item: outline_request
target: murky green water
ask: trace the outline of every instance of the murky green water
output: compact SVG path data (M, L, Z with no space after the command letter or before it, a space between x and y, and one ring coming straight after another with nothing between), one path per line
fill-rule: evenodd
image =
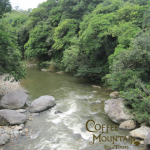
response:
M22 86L26 88L30 93L30 100L29 102L41 96L46 95L50 95L55 97L56 102L56 106L51 109L41 113L37 116L33 117L33 120L26 123L26 127L30 130L29 131L28 135L12 140L7 144L3 148L3 150L104 150L104 146L110 146L117 145L126 146L122 149L135 150L145 150L146 148L140 146L136 147L128 142L121 142L119 141L114 144L111 142L104 142L96 140L95 144L91 145L89 144L93 139L93 134L97 136L100 134L104 137L104 135L109 137L114 136L125 136L129 134L129 131L120 130L118 131L108 131L108 133L94 132L88 132L85 126L88 120L94 120L96 124L105 125L109 124L116 125L108 119L104 112L104 102L109 99L109 93L104 86L100 89L92 87L93 83L87 81L83 79L76 79L69 75L59 74L55 73L43 72L35 68L27 68L27 79L21 82ZM55 114L55 111L60 111L64 113ZM97 91L97 93L93 93L93 91ZM120 147L116 149L121 149Z

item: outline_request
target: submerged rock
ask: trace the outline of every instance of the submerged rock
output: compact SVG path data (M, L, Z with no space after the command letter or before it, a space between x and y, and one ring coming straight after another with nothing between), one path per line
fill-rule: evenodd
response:
M32 113L41 112L50 108L54 107L56 105L55 100L55 98L51 96L47 95L46 96L42 96L37 99L34 100L31 104L29 108L29 111Z
M125 107L123 103L124 99L120 98L116 99L107 100L105 103L105 105L104 109L106 114L110 119L116 123L120 123L119 124L127 120L131 120L133 117L133 115L129 115L129 110L126 108Z
M134 130L129 133L132 137L143 139L145 139L150 131L150 128L145 126L143 126Z
M58 72L55 73L62 74L63 74L63 71L60 71Z
M94 91L91 93L98 93L98 91Z
M61 111L55 111L55 114L62 113Z
M100 101L95 101L90 104L100 104L102 102Z
M92 85L92 87L101 89L101 87L100 86Z
M27 99L28 99L28 95L25 93L21 91L15 91L17 92L12 92L7 94L1 99L0 103L0 107L1 107L5 109L18 109L22 108L25 104Z
M74 133L73 136L74 139L77 140L81 139L82 138L81 134L77 133Z
M23 124L27 119L26 115L20 113L13 110L3 109L4 110L0 110L0 125L3 126L8 125L12 125Z

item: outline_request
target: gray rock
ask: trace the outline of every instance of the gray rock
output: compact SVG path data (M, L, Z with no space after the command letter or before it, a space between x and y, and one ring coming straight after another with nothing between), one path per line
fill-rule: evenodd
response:
M8 134L4 134L0 136L0 145L4 145L5 143L9 142L10 138Z
M0 103L0 107L4 108L5 109L18 109L22 108L25 104L28 97L28 95L23 92L19 91L15 91L17 92L11 92L7 94L1 99Z
M145 139L150 131L150 128L145 126L141 126L141 127L134 130L129 133L132 137L143 139Z
M29 94L29 91L25 90L26 89L22 89L20 90L19 91L19 92L23 92L27 94Z
M34 100L31 104L29 110L31 113L41 112L50 108L51 108L56 105L55 100L55 98L51 96L45 95L47 96L42 96L37 99Z
M133 118L133 115L129 115L129 110L126 108L125 107L123 103L124 100L121 98L117 98L119 99L114 99L108 100L105 102L105 106L104 109L106 114L110 119L116 123L121 123L127 120L129 120Z
M140 144L143 145L144 145L144 141L140 141Z
M14 128L16 129L14 130L19 130L17 131L24 129L20 126L18 126Z
M24 123L27 119L26 115L20 113L13 110L3 109L4 110L0 110L0 124L1 126L10 125L15 125Z
M23 132L22 131L21 135L24 136L27 134Z
M62 113L61 111L55 111L55 114Z
M19 131L18 130L14 130L13 132L13 136L11 137L18 137L19 133Z
M144 141L145 144L150 145L150 132L149 132Z
M126 129L130 129L128 130L132 129L135 129L136 127L136 123L132 120L129 120L122 122L119 127L119 128Z
M0 139L0 146L3 145L5 145L6 142L1 138Z
M20 132L22 136L24 136L28 133L28 129L24 129Z
M22 129L26 126L23 124L18 125L23 128Z
M39 116L41 114L39 113L33 113L30 115L34 117L35 116Z
M20 113L22 113L26 112L26 109L17 109L19 110L14 110Z

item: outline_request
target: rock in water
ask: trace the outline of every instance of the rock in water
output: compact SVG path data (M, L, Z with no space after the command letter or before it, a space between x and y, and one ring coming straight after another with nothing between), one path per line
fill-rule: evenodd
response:
M110 97L113 98L119 98L119 92L117 91L110 93Z
M124 129L130 129L128 130L132 129L135 129L136 127L136 123L132 120L129 120L122 122L119 127L119 128Z
M42 70L41 68L41 71L46 72L49 70L43 68Z
M0 110L0 126L11 125L23 124L27 119L26 115L20 113L13 110L3 109L4 110Z
M133 116L128 114L129 112L130 111L126 108L125 107L123 103L123 98L117 98L119 99L114 99L108 100L105 102L105 106L104 109L106 114L110 119L116 123L121 123L127 120L131 120L133 117Z
M22 108L25 104L28 97L28 95L21 91L15 91L17 92L12 92L7 94L1 99L0 103L0 107L4 108L5 109L18 109Z
M145 126L143 126L134 130L129 133L132 137L143 139L145 139L150 131L150 128ZM145 141L144 140L144 142L145 142Z
M46 96L42 96L37 99L34 100L31 104L29 110L31 113L41 112L50 108L54 107L56 105L55 100L55 98L51 96L47 95Z
M55 114L62 113L61 111L55 111Z

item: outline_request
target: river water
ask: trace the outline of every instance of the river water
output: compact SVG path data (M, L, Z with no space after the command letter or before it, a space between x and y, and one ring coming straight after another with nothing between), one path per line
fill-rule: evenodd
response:
M36 68L27 68L27 79L21 80L21 85L29 91L30 99L28 103L41 96L46 95L50 95L54 97L56 102L56 106L51 109L41 113L39 116L35 116L32 121L27 121L26 126L29 130L29 133L25 136L17 138L12 140L3 147L2 146L2 150L100 150L109 149L108 146L119 145L119 146L114 148L119 150L123 149L134 150L143 150L147 149L141 146L136 146L130 141L121 141L119 140L113 144L113 143L106 140L102 141L95 139L95 143L92 145L89 143L93 141L93 133L96 137L101 134L101 136L109 137L116 136L125 136L129 135L129 131L123 130L112 131L108 130L108 133L104 133L100 130L96 132L91 132L87 131L86 124L88 120L94 120L98 127L109 125L115 126L116 124L111 121L105 114L104 109L104 102L109 99L109 91L106 91L107 87L102 87L101 89L92 87L93 84L96 84L83 79L78 79L73 77L69 75L61 74L46 72L42 72ZM95 130L93 124L89 124L88 129ZM56 111L61 111L62 113L55 114ZM93 93L93 91L97 91L97 93ZM122 148L117 148L122 145Z

